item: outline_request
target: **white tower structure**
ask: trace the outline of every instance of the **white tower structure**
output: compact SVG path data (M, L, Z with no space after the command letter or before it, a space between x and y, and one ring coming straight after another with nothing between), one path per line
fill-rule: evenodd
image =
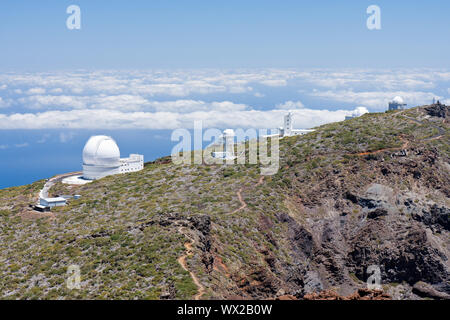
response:
M290 111L288 114L284 116L284 127L280 127L279 130L279 134L271 135L267 135L263 137L267 137L266 138L274 136L279 136L280 138L298 135L301 135L309 133L314 131L316 130L308 129L294 129L293 127L292 114Z
M226 155L226 158L234 158L235 156L234 147L235 141L235 134L234 130L230 129L226 129L223 133L224 145L224 151Z
M212 155L214 158L218 158L228 160L234 159L236 158L234 149L235 141L235 133L233 129L226 129L220 137L210 145L207 147L216 146L221 146L223 151L213 152L212 151Z
M292 134L293 129L292 114L290 111L288 114L284 116L284 126L283 128L285 137L286 136L291 136Z

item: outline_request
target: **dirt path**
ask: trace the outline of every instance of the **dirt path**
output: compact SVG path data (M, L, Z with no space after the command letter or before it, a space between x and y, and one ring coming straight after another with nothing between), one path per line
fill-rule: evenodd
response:
M424 141L430 141L440 139L444 134L445 136L445 130L442 128L431 123L428 124L439 131L439 132L431 137L424 139ZM413 122L420 124L424 124L424 122L404 115L402 116Z
M409 141L405 140L403 137L399 138L403 141L403 143L401 147L390 148L386 148L373 151L367 152L357 153L356 155L362 156L365 155L375 154L386 151L393 151L402 150L407 148L409 144Z
M406 139L402 137L400 138L403 142L403 146L396 148L387 148L369 152L364 152L356 154L360 156L374 154L386 151L392 151L403 150L407 148L409 144L409 141L405 140ZM441 138L445 135L445 130L442 128L433 124L429 123L428 125L429 125L438 130L438 133L428 138L422 140L424 141L428 141L437 140ZM419 124L423 125L426 124L422 121L403 115L401 115L410 121Z
M237 192L237 196L240 203L241 203L241 207L240 207L232 212L227 214L230 215L236 213L246 208L247 206L246 202L243 200L242 193L244 188L242 186ZM254 186L255 188L262 184L264 179L264 176L261 176L257 183Z
M241 187L238 191L237 193L238 199L241 204L241 207L240 207L229 214L233 214L239 211L245 209L247 205L244 200L243 201L242 194L243 188Z
M182 266L183 269L189 273L198 290L198 292L194 297L195 300L200 300L200 299L206 291L204 286L201 283L196 275L188 269L188 267L186 261L187 258L193 255L193 248L194 240L191 240L191 242L187 242L183 245L186 249L186 254L182 256L177 259L178 263ZM186 236L186 234L185 234L180 227L179 232Z
M194 252L193 247L195 241L191 239L191 242L186 242L184 245L186 249L186 254L181 256L177 259L178 263L182 266L183 269L189 273L198 290L198 293L194 297L195 300L199 300L205 294L206 290L204 286L203 286L198 278L193 272L189 270L186 261L187 258L192 256ZM242 192L244 188L242 186L237 193L238 198L240 203L241 203L241 207L228 214L232 214L244 209L247 205L242 197ZM215 257L219 265L225 272L226 276L230 276L227 268L220 258L221 257ZM256 187L262 184L265 176L261 176L257 183L253 186ZM183 227L179 227L177 231L185 236L185 237L190 238L183 230Z

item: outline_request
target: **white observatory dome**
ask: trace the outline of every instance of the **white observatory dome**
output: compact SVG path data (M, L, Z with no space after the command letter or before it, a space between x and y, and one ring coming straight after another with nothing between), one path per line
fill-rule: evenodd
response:
M404 104L404 101L402 97L398 96L396 96L395 98L394 96L393 102L397 103L398 104Z
M120 151L115 141L111 137L105 136L92 136L88 141L85 146L83 150L83 163L87 165L92 165L109 166L120 165Z
M119 173L120 169L120 151L115 141L111 137L105 136L92 136L86 144L83 150L83 178L91 180L98 179L105 176Z

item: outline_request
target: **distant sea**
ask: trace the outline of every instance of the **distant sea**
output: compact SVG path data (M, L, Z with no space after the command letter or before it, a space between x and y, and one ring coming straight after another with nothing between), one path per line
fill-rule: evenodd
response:
M57 174L82 170L82 151L85 143L91 135L102 134L111 136L116 140L121 152L121 157L125 157L132 153L143 154L145 162L151 161L163 156L170 155L172 148L178 143L170 141L171 131L139 130L119 130L115 131L105 130L99 130L93 131L83 130L0 130L0 189L33 183L38 180L51 177Z

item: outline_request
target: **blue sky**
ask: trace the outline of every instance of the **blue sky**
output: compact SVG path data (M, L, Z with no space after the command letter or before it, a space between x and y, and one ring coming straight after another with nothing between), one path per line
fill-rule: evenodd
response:
M294 127L309 128L328 122L341 121L358 107L373 112L384 111L392 97L402 96L409 107L430 103L434 97L450 105L450 46L449 1L216 1L109 1L93 0L15 1L0 1L0 188L28 183L60 173L81 170L81 149L91 134L108 134L117 140L123 156L133 153L143 153L147 161L169 154L176 143L169 140L172 131L178 128L191 129L195 120L202 120L205 128L275 128L282 125L282 117L288 110L294 113ZM67 30L67 7L73 3L81 7L81 30ZM381 30L367 30L367 7L374 4L381 8Z
M0 39L2 46L0 53L0 69L6 71L40 71L81 68L96 69L173 68L224 67L228 68L259 67L450 67L450 60L446 54L450 49L448 16L450 12L450 2L443 0L419 1L338 1L332 0L310 1L269 1L259 0L233 1L153 1L144 0L122 1L81 0L77 1L50 0L32 1L7 1L0 2ZM81 7L82 21L82 30L68 30L65 25L67 6L77 4ZM369 31L366 27L366 9L371 3L381 7L382 29Z

